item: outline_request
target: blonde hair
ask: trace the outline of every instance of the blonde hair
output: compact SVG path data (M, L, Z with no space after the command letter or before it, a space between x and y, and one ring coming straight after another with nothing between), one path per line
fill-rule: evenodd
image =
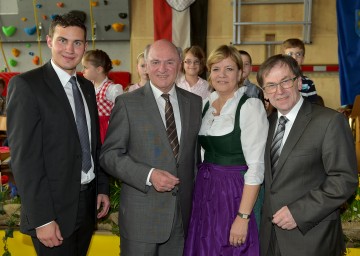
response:
M211 67L215 64L227 58L230 58L235 63L239 70L243 71L243 64L240 53L239 52L234 46L222 45L210 52L208 59L207 60L207 68L210 72L211 74ZM239 82L238 80L238 87L241 87L242 83L241 81L242 79L241 78ZM208 81L212 88L212 86L210 76L209 75Z

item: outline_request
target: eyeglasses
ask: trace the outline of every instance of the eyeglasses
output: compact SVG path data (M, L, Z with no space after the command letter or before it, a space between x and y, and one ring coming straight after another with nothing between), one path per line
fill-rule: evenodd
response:
M300 58L304 56L303 52L289 52L284 55L286 55L297 58Z
M186 63L188 65L192 65L192 64L196 65L200 65L200 61L198 60L193 61L191 60L185 60L184 63Z
M294 82L298 77L297 75L296 77L284 80L279 83L269 84L263 87L263 89L267 94L271 94L276 92L279 84L283 89L288 89L294 86Z

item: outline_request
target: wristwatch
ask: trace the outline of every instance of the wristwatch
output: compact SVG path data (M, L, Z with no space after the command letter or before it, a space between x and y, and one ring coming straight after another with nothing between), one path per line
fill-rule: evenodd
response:
M250 214L246 214L238 212L237 214L240 218L245 219L249 219L250 218Z

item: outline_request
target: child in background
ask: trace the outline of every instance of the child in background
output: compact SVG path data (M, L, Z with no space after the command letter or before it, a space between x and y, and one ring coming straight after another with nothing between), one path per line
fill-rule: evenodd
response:
M178 77L177 82L177 86L198 95L204 99L206 99L211 93L208 82L200 77L199 76L205 69L205 61L206 61L204 52L201 47L197 46L192 46L185 49L183 53L182 74Z
M251 57L249 53L243 50L239 50L243 64L243 68L242 79L241 81L243 85L247 87L245 94L250 97L257 98L259 98L263 103L264 101L264 97L262 89L256 85L250 82L249 78L248 78L252 70L252 61Z
M100 133L101 141L103 144L105 137L111 112L115 102L116 97L123 93L123 86L120 84L116 84L108 78L108 74L112 67L112 63L108 55L104 51L96 49L97 50L90 50L85 53L82 60L83 70L83 74L85 78L93 82L95 88L96 94L97 105L98 109L100 126Z
M137 83L132 85L128 88L128 92L130 92L144 86L149 79L148 75L146 71L146 67L144 55L144 52L143 52L139 54L137 58L137 70L140 81Z
M304 42L296 38L291 38L286 40L285 40L282 45L282 53L286 55L293 57L298 63L300 67L303 64L305 55L305 47ZM318 101L317 97L317 93L314 82L311 80L306 76L302 75L302 88L300 91L303 97L313 103L319 102Z

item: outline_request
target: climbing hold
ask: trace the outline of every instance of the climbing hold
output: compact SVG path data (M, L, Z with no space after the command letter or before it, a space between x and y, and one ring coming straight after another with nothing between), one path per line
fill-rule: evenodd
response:
M25 46L28 48L32 47L31 46L30 42L29 44L28 42Z
M35 56L32 61L34 63L32 64L39 65L39 57L37 56Z
M2 30L5 35L5 36L10 37L14 35L17 29L15 26L7 26L9 27L2 26Z
M48 19L47 15L42 15L43 20L47 20Z
M34 52L29 52L30 57L31 56L34 56Z
M15 57L18 57L20 54L20 50L16 48L12 48L11 53L12 51L12 55Z
M98 4L98 1L91 1L91 6L94 7L98 6L99 2Z
M32 26L34 27L30 27L24 28L25 33L29 35L33 35L36 31L36 26Z
M14 67L17 66L18 61L17 63L17 61L13 59L9 59L9 62L10 66Z
M51 20L53 20L59 15L57 14L52 14L51 16Z
M120 13L118 14L121 19L126 19L127 17L127 13Z
M36 4L36 8L40 9L41 7L42 9L42 5L40 4Z
M111 25L106 25L105 27L105 31L109 31L111 29Z
M115 30L117 32L122 32L125 26L125 24L121 23L113 23L112 26L113 30Z
M57 6L60 8L63 8L64 7L64 3L62 2L57 2Z
M121 63L121 61L117 59L113 60L112 59L112 64L115 66L119 66Z
M27 21L27 18L26 17L22 17L21 19L23 22Z

